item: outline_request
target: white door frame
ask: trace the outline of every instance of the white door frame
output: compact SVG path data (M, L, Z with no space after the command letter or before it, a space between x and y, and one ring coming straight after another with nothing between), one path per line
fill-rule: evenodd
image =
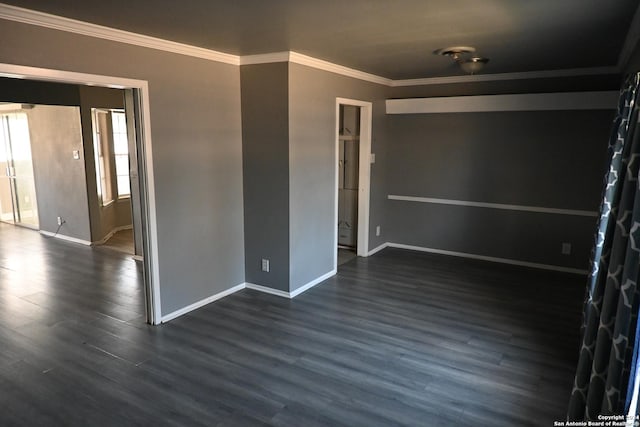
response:
M145 223L148 252L144 253L145 273L145 295L147 307L147 323L154 324L161 324L161 306L159 272L157 224L151 137L149 97L148 81L59 70L0 63L0 77L4 77L97 86L124 89L133 89L139 94L140 104L139 122L141 139L137 142L140 148L138 152L143 154L140 160L145 165L144 174L140 178L142 185L146 190L146 197L144 203L146 207Z
M335 191L334 246L335 255L334 258L334 269L337 269L337 254L338 240L337 235L338 213L338 206L339 158L339 131L340 105L348 105L360 107L359 173L357 245L357 256L368 257L369 225L370 195L371 145L372 123L372 103L358 100L343 98L336 98L336 129L335 139L336 143L335 150L335 181L334 185Z

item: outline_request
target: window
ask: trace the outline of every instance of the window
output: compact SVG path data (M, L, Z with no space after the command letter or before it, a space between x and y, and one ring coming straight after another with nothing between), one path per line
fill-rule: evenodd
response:
M94 138L94 145L97 194L102 206L107 206L117 199L130 197L129 160L127 130L125 114L124 110L102 109L92 108L92 115Z
M124 111L111 111L113 134L115 165L115 171L117 183L117 192L119 198L130 196L129 160L126 120Z

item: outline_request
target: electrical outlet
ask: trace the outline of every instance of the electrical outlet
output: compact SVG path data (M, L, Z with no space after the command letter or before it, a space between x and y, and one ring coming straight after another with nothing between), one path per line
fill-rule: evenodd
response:
M571 253L571 243L564 242L562 245L561 253L564 255L570 255Z
M264 272L269 272L270 270L270 263L268 259L262 259L261 264L261 270Z
M380 225L376 226L376 236L380 236L381 231L381 227L379 226Z
M63 224L64 221L63 221L62 217L58 216L57 219L57 223L59 226Z

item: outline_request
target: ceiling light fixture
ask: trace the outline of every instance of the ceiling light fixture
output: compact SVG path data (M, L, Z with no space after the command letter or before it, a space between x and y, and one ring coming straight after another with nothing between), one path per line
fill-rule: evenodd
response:
M485 64L490 60L484 57L478 56L474 47L466 46L455 46L453 47L442 48L432 52L437 55L447 56L453 59L460 67L464 71L470 74L474 74L483 69Z

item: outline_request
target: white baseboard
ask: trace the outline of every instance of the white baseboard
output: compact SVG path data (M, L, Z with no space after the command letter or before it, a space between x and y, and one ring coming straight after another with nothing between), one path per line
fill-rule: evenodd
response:
M210 303L241 290L245 288L245 284L242 283L224 291L201 300L190 305L175 311L166 315L161 317L161 323L165 323L199 308Z
M436 249L402 244L394 243L386 243L387 247L398 248L444 255L480 260L491 262L513 265L562 272L583 275L587 275L590 273L586 270L572 268L546 264L529 262L517 260L495 257L474 254Z
M272 288L247 282L245 284L246 288L277 296L290 299L291 297L290 293L288 292Z
M113 228L106 236L101 239L97 241L93 241L91 245L101 245L105 243L118 232L121 231L134 228L133 227L131 223L130 225L121 226Z
M317 278L298 288L290 292L290 298L293 298L302 293L322 282L327 279L333 276L338 272L334 269Z
M245 283L247 289L251 289L262 292L281 297L291 299L313 287L336 274L337 270L334 269L323 275L294 290L290 292L279 290L264 286L251 283Z
M389 243L387 242L382 244L368 252L367 256L370 256L375 254L388 247L389 245Z
M88 241L68 236L61 234L57 234L52 232L41 230L39 230L40 234L44 235L45 236L75 243L80 244L87 246L91 246L93 244L89 241Z

